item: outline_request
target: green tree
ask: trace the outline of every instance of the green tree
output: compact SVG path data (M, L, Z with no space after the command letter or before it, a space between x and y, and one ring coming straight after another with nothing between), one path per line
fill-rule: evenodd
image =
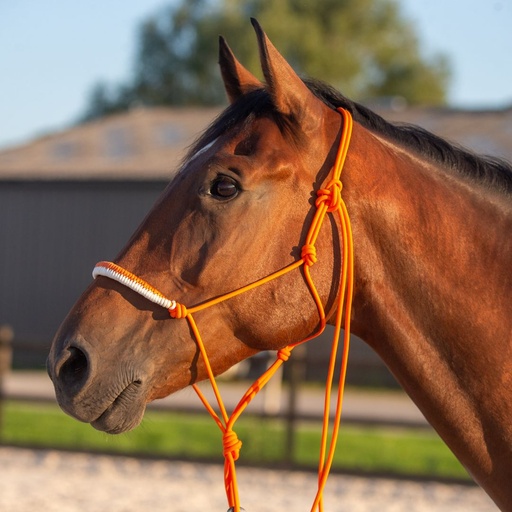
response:
M249 17L258 19L274 43L300 75L319 78L331 84L352 99L364 101L384 96L402 96L409 104L443 104L446 99L446 90L449 79L449 68L446 58L439 56L428 59L421 54L419 41L410 22L404 17L396 0L260 0L182 0L178 5L165 9L141 24L138 36L138 49L132 82L107 95L105 86L96 89L86 114L89 118L129 108L132 104L155 105L214 105L226 102L217 66L217 36L224 35L242 63L259 75L258 55Z
M127 86L115 87L110 87L103 82L98 82L92 89L88 99L88 105L86 113L82 116L81 121L86 121L128 110L135 103L135 99L133 96L134 92L132 88Z

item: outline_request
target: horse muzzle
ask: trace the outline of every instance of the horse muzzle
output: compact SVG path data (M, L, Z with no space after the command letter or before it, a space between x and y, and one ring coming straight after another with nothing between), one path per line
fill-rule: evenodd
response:
M114 434L121 433L135 428L141 421L145 411L147 394L142 376L137 374L127 365L111 364L109 369L108 360L106 361L94 356L94 351L88 349L86 343L81 340L65 343L63 350L52 349L47 361L47 371L54 385L57 402L64 412L82 422L90 423L95 429Z

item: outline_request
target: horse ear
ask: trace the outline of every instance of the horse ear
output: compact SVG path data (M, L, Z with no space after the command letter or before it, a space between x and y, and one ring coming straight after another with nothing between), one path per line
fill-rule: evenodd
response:
M318 108L321 102L314 96L304 83L270 41L257 20L250 18L256 33L259 47L262 70L267 84L267 89L273 100L275 106L280 113L291 118L295 118L301 125L304 130L313 129L318 126Z
M240 97L249 92L255 89L264 87L262 83L239 62L234 55L224 38L220 35L219 40L219 63L226 93L231 104Z

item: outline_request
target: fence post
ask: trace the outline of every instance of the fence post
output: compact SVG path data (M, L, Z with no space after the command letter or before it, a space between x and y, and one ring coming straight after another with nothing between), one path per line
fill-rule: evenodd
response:
M0 325L0 441L3 436L3 410L5 394L4 391L4 378L10 369L12 360L12 342L14 337L14 333L12 329L9 325Z
M297 417L298 389L305 376L305 360L306 346L300 345L294 349L292 357L290 359L289 387L288 402L288 408L286 418L286 435L285 452L284 456L286 464L291 467L294 463L294 458L296 439Z

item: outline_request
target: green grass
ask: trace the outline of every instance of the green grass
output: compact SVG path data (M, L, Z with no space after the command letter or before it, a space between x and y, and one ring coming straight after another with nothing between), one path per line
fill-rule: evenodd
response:
M154 411L148 411L142 425L132 432L117 436L112 436L96 431L91 427L68 417L55 405L7 401L3 410L3 424L1 440L5 443L72 449L107 451L111 452L180 458L195 458L221 460L222 454L220 430L207 415L201 415ZM378 472L390 472L395 474L436 477L469 479L466 472L437 435L429 430L395 429L380 427L358 427L345 425L341 427L340 437L333 465L335 469ZM286 432L282 421L241 417L235 429L243 444L240 459L246 463L274 465L283 461L286 442ZM300 424L296 437L294 463L303 466L316 467L318 458L320 431L320 424Z

